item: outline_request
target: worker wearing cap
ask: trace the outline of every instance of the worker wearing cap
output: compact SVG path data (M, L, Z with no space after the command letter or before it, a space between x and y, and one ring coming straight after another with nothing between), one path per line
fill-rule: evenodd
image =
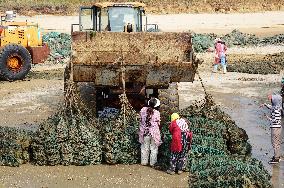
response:
M223 69L223 71L224 75L227 71L227 67L226 56L227 47L224 41L223 42L220 38L216 38L214 42L215 42L215 61L213 66L214 68L213 67L213 72L216 73L218 69L218 65L221 64Z
M161 139L160 126L160 112L156 109L160 106L160 102L159 100L155 98L151 98L148 102L148 106L142 108L140 112L140 118L139 137L139 141L141 144L141 164L144 165L148 165L149 161L149 155L150 157L150 166L154 166L156 164L157 160L158 148L161 144L162 143Z
M171 116L171 123L169 127L169 130L172 135L172 141L170 147L171 152L170 163L170 167L167 171L167 173L172 174L170 175L175 174L175 170L179 174L181 174L185 165L187 158L187 154L190 148L190 146L192 138L192 132L189 131L189 127L188 126L190 122L185 119L180 117L177 113L173 113Z

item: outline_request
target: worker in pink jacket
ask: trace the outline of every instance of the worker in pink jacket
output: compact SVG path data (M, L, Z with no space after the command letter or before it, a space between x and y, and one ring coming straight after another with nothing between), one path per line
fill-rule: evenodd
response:
M218 66L220 63L223 69L223 73L226 74L227 70L226 54L227 48L226 44L219 38L215 39L215 60L214 65L213 72L216 73L218 69Z
M140 144L141 142L141 164L144 165L148 165L149 161L149 156L150 158L150 166L154 166L156 164L157 160L158 148L161 144L162 143L160 129L161 129L160 124L160 112L156 109L160 106L160 102L159 100L155 98L151 98L148 102L148 106L141 109L140 114L139 138L139 140Z

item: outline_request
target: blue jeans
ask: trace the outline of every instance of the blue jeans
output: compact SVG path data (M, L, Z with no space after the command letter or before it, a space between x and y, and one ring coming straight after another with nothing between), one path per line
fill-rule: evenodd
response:
M222 66L224 74L225 73L227 72L226 65L227 67L226 59L225 55L222 55L220 59L220 62ZM216 72L217 72L218 68L218 65L220 64L215 64L214 67L213 71Z

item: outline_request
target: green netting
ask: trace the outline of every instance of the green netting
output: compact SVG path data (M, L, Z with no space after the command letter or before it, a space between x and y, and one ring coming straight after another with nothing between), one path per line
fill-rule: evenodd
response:
M61 110L44 122L40 124L39 128L36 132L31 145L32 151L32 159L35 164L42 165L56 165L60 164L65 165L85 165L102 163L102 144L101 137L98 126L98 122L94 120L89 119L80 106L81 103L78 97L75 85L70 85L66 95L68 99L66 103L68 110Z
M207 51L209 47L213 48L214 46L214 41L216 37L217 39L217 35L212 33L208 34L201 34L193 33L192 40L192 42L195 52L203 52Z
M50 55L47 60L48 61L55 63L55 62L59 62L59 63L63 62L70 57L71 53L71 37L69 34L56 32L50 32L45 34L44 34L42 38L43 38L43 42L47 43L50 49L51 50Z
M197 135L196 134L193 138L193 143L196 145L208 146L208 147L210 146L219 150L227 151L227 147L225 139L221 138L215 138L203 136Z
M31 131L18 129L16 128L4 127L0 127L0 167L1 165L14 166L18 166L21 164L26 163L30 161L30 152L29 154L30 145L33 133Z
M224 162L219 166L217 166L198 171L191 175L191 179L193 184L197 182L202 183L212 180L216 180L211 182L213 183L217 181L222 177L226 177L228 179L233 179L236 177L244 177L244 176L249 180L250 184L250 186L259 187L271 187L271 185L269 181L271 177L268 173L268 172L262 169L261 169L257 166L246 161L226 161L228 162ZM219 185L219 187L226 187L226 183L224 181L223 184ZM241 187L244 185L242 184L241 184L236 187Z
M261 185L259 183L253 184L248 177L240 175L232 177L230 176L219 176L218 179L213 179L215 180L208 178L208 180L206 181L197 181L191 184L190 185L191 188L210 188L223 187L230 188L228 187L235 188L248 188L261 187L263 188L270 187L272 186L268 184L270 183L266 183Z
M203 128L199 128L193 127L191 126L190 128L193 133L194 131L194 134L200 136L204 136L212 138L223 138L223 129L217 129Z
M191 160L190 161L190 169L191 173L193 173L206 170L231 164L244 163L243 160L251 165L257 166L259 169L264 170L264 167L262 163L254 158L247 157L243 156L236 156L224 155L220 157L220 155L215 155L211 156L207 156L199 158L194 158Z
M63 113L53 116L47 121L41 124L39 129L36 133L31 146L32 150L33 162L40 165L55 165L59 164L68 165L72 164L77 165L81 165L96 164L101 162L101 143L98 129L87 118L77 115L73 114L71 119L64 118L67 116ZM60 118L60 121L56 121L57 118Z
M138 134L139 123L138 119L139 119L137 114L131 106L128 100L125 95L121 95L120 99L122 107L121 108L120 113L117 117L109 119L104 119L102 129L101 131L103 139L103 157L105 162L111 164L115 164L119 163L124 164L134 164L139 162L140 143L138 141Z
M252 34L249 34L243 33L237 30L233 30L231 33L224 35L217 35L212 33L206 34L199 34L193 33L193 37L192 39L194 47L195 52L204 52L208 50L209 48L213 48L214 50L214 42L215 38L222 38L222 39L229 47L236 46L244 46L275 45L282 45L284 42L284 34L280 34L269 37L267 37L259 38Z
M196 128L200 126L200 128L207 128L212 129L213 133L215 128L217 130L219 126L223 133L223 137L226 141L227 148L231 154L250 155L251 151L251 145L247 141L248 137L245 131L237 126L235 122L216 105L215 105L211 96L207 96L207 98L201 101L198 101L196 104L192 105L185 109L181 110L180 114L184 117L186 117L191 120L192 118L192 127Z
M205 89L201 78L199 77L200 80L205 92L205 99L197 102L180 113L191 120L193 130L197 130L197 135L193 134L193 145L191 152L188 156L188 160L186 170L190 172L189 177L189 187L193 188L206 187L221 187L225 188L230 187L272 187L270 180L271 176L260 161L250 157L251 153L251 145L247 142L248 138L244 130L237 127L234 121L217 106L214 102L211 95L208 94ZM206 136L207 134L211 132L212 128L218 133L223 134L218 137ZM214 138L220 144L213 142ZM220 147L224 143L224 149ZM222 143L222 139L227 140ZM208 128L208 131L203 130Z

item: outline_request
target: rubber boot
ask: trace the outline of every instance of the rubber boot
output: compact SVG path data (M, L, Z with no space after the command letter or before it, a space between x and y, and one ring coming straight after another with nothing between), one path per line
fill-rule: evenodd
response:
M226 66L223 66L223 73L226 74L227 73L227 69Z
M214 64L213 69L212 73L213 71L213 73L217 73L218 69L218 64Z

